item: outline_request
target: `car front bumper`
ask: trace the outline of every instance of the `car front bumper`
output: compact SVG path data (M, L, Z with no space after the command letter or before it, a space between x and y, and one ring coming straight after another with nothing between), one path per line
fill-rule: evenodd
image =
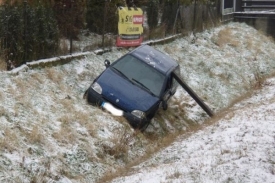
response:
M113 115L116 116L121 116L125 117L131 126L136 129L141 128L142 128L150 122L151 121L146 118L142 118L142 119L135 116L129 112L126 112L122 110L117 108L103 98L102 95L99 94L92 89L90 87L87 91L87 99L88 103L93 105L102 107Z
M105 109L115 116L123 116L124 111L117 108L112 105L111 103L107 102L102 102L101 107Z

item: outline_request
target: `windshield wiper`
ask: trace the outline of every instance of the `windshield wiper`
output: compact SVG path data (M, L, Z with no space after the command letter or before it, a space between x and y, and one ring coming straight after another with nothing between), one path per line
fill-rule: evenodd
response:
M133 81L137 83L141 86L143 87L141 88L143 88L151 94L151 95L156 96L149 88L139 81L133 78L132 77L132 81Z
M125 74L116 68L115 67L111 67L116 71L120 74L120 75L129 80L130 80Z

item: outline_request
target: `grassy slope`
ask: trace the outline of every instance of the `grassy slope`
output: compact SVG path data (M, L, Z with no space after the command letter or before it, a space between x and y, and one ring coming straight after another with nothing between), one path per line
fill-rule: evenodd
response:
M165 112L160 111L144 134L132 130L123 118L116 118L97 108L87 105L82 98L84 92L96 76L104 69L103 62L106 58L113 61L129 51L123 49L103 54L102 56L90 55L80 60L74 60L69 64L47 68L35 69L21 72L17 75L13 75L7 72L1 72L0 85L0 175L2 181L13 180L17 182L28 182L33 181L40 182L48 180L64 180L69 179L78 182L94 182L100 178L105 177L107 173L113 172L120 167L132 163L137 159L158 149L172 141L174 134L184 133L186 129L200 126L208 117L182 89L178 90L175 97L171 101L169 110ZM180 62L182 76L191 87L195 91L217 112L229 106L234 99L242 96L253 88L259 85L263 76L274 72L275 66L275 45L272 40L244 24L233 23L195 35L194 40L191 36L179 39L171 43L154 47L169 54Z

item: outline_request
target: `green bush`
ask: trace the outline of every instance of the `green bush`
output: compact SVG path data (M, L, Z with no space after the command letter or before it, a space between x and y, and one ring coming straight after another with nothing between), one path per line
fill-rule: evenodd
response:
M69 0L55 0L55 2L53 5L53 9L55 17L57 21L60 33L62 37L77 39L77 37L81 29L85 28L85 1L73 0L75 1Z
M117 31L118 24L118 20L117 9L118 5L123 6L127 6L124 4L124 0L114 0L110 1L100 0L87 0L87 9L86 18L87 28L92 32L99 33L97 34L102 34L104 29L105 34L106 33L112 33L117 34L118 30ZM104 23L104 18L105 20L105 26Z
M151 30L157 27L158 23L158 19L159 7L158 9L159 1L157 0L149 0L147 6L147 20L150 31Z
M1 7L0 12L0 33L1 53L4 57L7 63L8 70L14 67L18 67L26 62L39 59L48 57L54 55L58 47L58 30L57 23L55 19L51 8L40 4L37 6L32 7L25 3L17 4L12 4L6 3Z

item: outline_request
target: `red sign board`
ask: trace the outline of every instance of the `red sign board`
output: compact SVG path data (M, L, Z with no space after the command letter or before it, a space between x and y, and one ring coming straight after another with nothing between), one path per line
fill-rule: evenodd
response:
M126 47L137 46L141 45L141 44L143 40L143 23L144 19L143 12L140 8L136 8L120 7L118 10L119 15L118 30L118 35L116 43L117 46L122 47Z

